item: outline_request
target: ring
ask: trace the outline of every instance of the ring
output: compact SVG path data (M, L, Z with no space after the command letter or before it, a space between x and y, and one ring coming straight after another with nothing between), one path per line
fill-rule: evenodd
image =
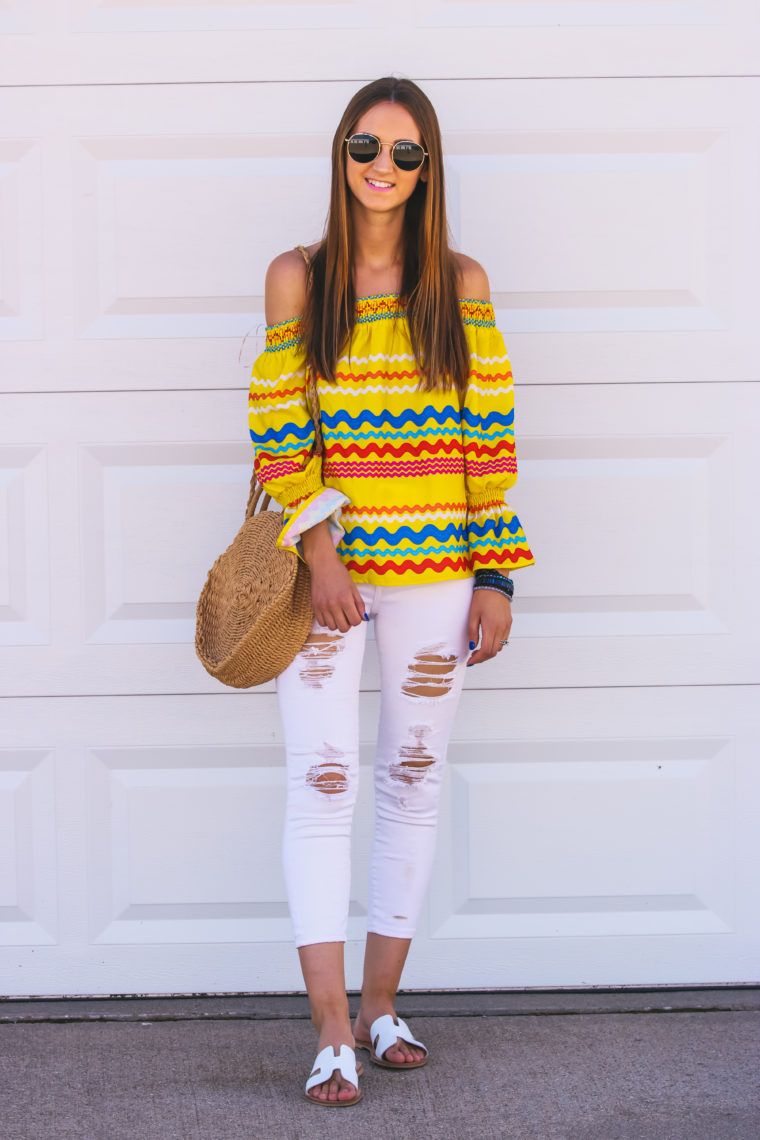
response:
M509 644L508 639L500 641L500 644L501 648Z

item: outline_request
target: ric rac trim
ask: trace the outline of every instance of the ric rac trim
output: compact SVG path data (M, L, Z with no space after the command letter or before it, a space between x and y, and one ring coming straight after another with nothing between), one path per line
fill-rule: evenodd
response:
M406 316L405 304L399 294L389 293L357 299L355 303L356 324L364 324L389 319L400 319ZM300 343L302 336L301 318L297 317L266 327L266 352L272 352L292 347ZM492 303L474 299L459 299L460 310L464 324L485 328L495 328L495 319Z

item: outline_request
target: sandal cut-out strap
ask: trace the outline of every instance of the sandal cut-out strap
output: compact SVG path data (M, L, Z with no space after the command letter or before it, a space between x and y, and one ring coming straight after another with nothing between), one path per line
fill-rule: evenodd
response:
M392 1015L386 1014L375 1020L370 1027L371 1051L372 1059L378 1064L400 1069L418 1067L425 1063L428 1053L427 1047L415 1038L405 1021L399 1017L395 1022ZM397 1039L422 1049L425 1055L422 1061L414 1062L392 1062L385 1060L385 1053L396 1044Z
M329 1045L319 1052L315 1060L314 1066L305 1086L305 1091L307 1098L319 1104L341 1106L348 1106L357 1102L361 1097L361 1092L358 1087L358 1075L355 1055L350 1046L342 1044L338 1053ZM311 1089L329 1080L337 1069L346 1082L352 1084L357 1091L355 1098L333 1101L322 1101L308 1095Z

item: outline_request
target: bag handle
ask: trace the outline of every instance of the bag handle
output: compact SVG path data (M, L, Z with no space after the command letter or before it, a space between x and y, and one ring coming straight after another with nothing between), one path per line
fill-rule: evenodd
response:
M251 477L248 500L246 508L245 517L246 521L256 513L257 506L261 499L261 511L267 510L271 501L271 496L264 492L263 486L257 483L255 470Z

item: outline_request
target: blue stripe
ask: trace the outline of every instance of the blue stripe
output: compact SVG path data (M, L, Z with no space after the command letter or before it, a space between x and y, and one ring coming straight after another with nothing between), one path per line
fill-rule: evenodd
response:
M390 426L402 428L409 424L415 424L420 428L430 419L443 426L447 422L459 423L459 411L452 407L446 407L440 411L429 405L417 413L408 410L395 416L387 410L377 414L366 410L355 416L351 416L346 412L341 410L333 414L322 412L322 422L328 429L342 424L355 429L370 423L377 427Z
M294 423L289 423L278 429L273 428L262 433L255 433L253 429L249 429L251 437L261 445L266 445L270 440L279 442L292 435L297 439L304 442L310 440L314 433L313 423L309 420L307 424L301 427Z
M522 531L519 534L498 539L492 538L486 541L478 541L471 538L468 544L469 549L488 550L500 550L506 547L512 547L527 544L527 540Z
M487 518L481 521L474 521L469 524L468 532L471 536L474 535L485 538L490 532L497 536L506 528L511 534L515 534L522 529L518 516L513 514L509 521L503 517L495 518Z
M471 426L482 430L491 428L495 423L507 427L511 427L514 422L514 408L507 414L502 413L497 411L493 411L486 415L473 412L467 408L464 408L462 414L463 421Z
M449 427L442 427L438 429L421 429L413 431L403 432L396 430L386 432L382 431L364 433L328 431L324 433L327 439L343 439L359 441L413 439L428 436L437 439L448 436L454 438L459 437L461 433L459 425Z
M353 527L347 528L343 540L347 543L357 543L363 541L370 545L374 542L383 540L392 545L403 540L426 540L431 537L443 542L452 538L464 541L464 526L455 523L451 523L441 528L428 523L418 531L409 526L400 527L398 531L393 532L384 527L369 531L362 527Z
M378 555L397 557L412 556L422 556L430 554L441 554L464 553L467 549L466 543L457 543L446 546L416 546L400 547L372 546L368 547L362 544L346 545L342 540L337 549L342 553L359 557L368 558Z

